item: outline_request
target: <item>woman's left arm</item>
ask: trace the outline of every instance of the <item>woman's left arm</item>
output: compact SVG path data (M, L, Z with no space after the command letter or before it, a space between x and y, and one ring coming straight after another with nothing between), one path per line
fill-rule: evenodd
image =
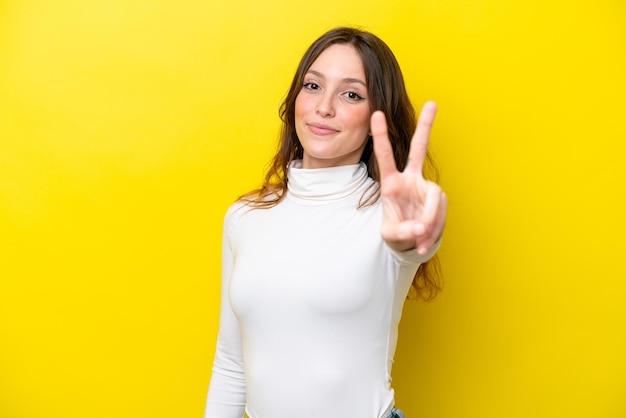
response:
M406 167L402 172L398 171L389 139L385 115L380 111L373 112L371 119L371 128L374 144L374 149L380 172L381 195L383 207L383 220L381 228L381 236L388 246L397 251L403 251L414 249L421 255L427 254L441 237L445 225L447 206L447 197L438 185L424 178L422 172L423 164L426 157L430 133L437 109L435 102L427 102L422 108L416 130L412 138Z

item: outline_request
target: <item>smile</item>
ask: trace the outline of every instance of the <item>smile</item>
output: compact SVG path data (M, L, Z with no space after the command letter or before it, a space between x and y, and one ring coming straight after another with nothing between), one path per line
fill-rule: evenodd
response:
M327 125L322 124L318 124L312 123L314 124L307 124L308 127L311 132L317 135L325 136L326 135L331 135L336 133L340 131Z

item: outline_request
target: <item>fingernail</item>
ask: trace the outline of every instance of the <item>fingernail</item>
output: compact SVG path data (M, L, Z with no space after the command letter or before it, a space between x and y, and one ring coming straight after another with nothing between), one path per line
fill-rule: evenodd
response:
M426 246L419 246L418 249L418 254L420 255L424 255L427 253L427 249Z
M420 223L416 225L415 226L414 230L417 235L421 235L425 232L425 228L423 224Z

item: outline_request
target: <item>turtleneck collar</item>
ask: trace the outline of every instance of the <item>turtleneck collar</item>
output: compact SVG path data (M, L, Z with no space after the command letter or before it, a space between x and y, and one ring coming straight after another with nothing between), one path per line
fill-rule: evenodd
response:
M365 185L373 180L369 178L366 165L363 163L325 168L309 169L302 168L302 160L296 160L291 162L288 168L288 198L298 203L305 204L322 204L335 202L346 199L356 194L362 194L365 189Z

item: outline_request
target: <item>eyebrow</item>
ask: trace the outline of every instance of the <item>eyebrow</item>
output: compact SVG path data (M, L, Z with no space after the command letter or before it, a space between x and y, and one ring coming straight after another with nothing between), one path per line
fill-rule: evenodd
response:
M367 87L366 83L362 80L357 78L346 78L342 79L343 82L352 83L357 83L361 84L366 87ZM321 73L317 71L313 70L310 70L306 73L310 73L321 78L325 78L325 76Z

